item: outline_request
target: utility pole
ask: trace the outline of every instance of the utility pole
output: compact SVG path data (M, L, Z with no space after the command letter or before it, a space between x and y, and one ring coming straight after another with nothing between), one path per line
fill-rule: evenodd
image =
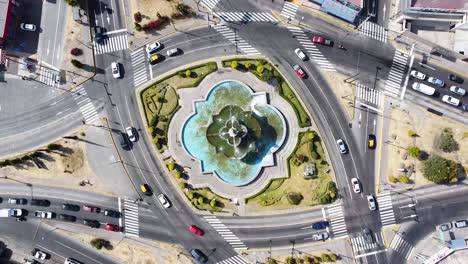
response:
M271 253L272 255L271 250L272 245L272 241L270 238L269 243L269 255L268 259L270 262L271 258Z

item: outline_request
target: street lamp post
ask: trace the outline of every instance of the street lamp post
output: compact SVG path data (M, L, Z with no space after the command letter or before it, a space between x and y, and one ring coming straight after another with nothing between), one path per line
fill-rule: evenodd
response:
M272 241L270 238L269 243L269 255L268 259L270 262L271 258L271 253Z

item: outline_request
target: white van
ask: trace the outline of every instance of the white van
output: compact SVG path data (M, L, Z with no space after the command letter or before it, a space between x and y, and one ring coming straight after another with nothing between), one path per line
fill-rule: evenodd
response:
M417 91L431 96L434 95L435 91L435 88L429 86L424 84L415 82L414 84L413 82L412 88Z

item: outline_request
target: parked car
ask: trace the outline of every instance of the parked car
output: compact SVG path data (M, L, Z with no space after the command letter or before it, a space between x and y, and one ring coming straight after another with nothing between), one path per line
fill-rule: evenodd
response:
M452 224L450 223L446 223L442 224L436 227L437 230L440 231L447 231L451 229L452 228Z
M84 225L94 228L99 228L100 226L100 225L99 221L96 220L84 219L83 222Z
M15 217L19 217L23 215L23 209L9 209L10 216Z
M117 232L119 232L121 228L120 227L120 226L113 224L107 223L105 226L106 230Z
M351 181L353 189L355 193L359 193L361 192L360 183L358 179L356 178L352 178Z
M44 260L48 258L49 258L50 254L47 253L36 248L31 252L33 257L40 260Z
M467 220L463 219L464 220L458 220L454 222L454 226L457 228L462 228L467 227Z
M341 154L346 154L347 152L347 148L343 140L342 139L338 139L336 142L338 146L338 148Z
M377 207L375 199L373 195L368 195L367 197L368 205L370 210L373 211L377 209Z
M441 80L437 78L433 77L429 77L427 81L432 84L437 86L443 88L445 85L444 81Z
M320 36L313 36L312 42L313 41L315 43L321 44L322 45L333 46L333 41L328 39L326 39Z
M100 213L100 208L98 207L87 205L83 205L83 211L88 212L96 213Z
M23 261L24 264L41 264L41 263L35 260L31 259L32 260L24 258Z
M143 193L148 196L152 196L152 191L148 184L144 184L140 186L140 188L142 192Z
M198 236L202 236L204 232L198 227L194 225L190 225L189 227L189 231L194 234Z
M329 226L329 222L327 221L321 221L313 223L311 227L316 230L324 229Z
M155 52L161 48L162 46L160 42L154 42L156 43L149 44L146 46L146 50L148 54L154 53Z
M366 228L363 228L362 231L364 240L366 244L372 244L374 242L373 239L372 233L370 229Z
M169 200L168 199L165 194L160 194L158 197L159 202L164 206L162 207L169 208L171 207L171 204Z
M411 76L420 80L424 80L426 77L426 75L421 72L414 70L413 69L410 73Z
M107 216L115 218L119 218L121 217L121 213L117 211L111 210L105 210L104 213L105 216Z
M62 210L73 211L78 211L80 210L80 206L79 205L71 204L62 204Z
M297 56L303 61L305 61L307 58L306 54L299 48L296 48L294 51Z
M132 127L127 127L126 130L127 135L130 141L132 142L136 142L137 140L137 136L136 129Z
M32 32L36 31L36 25L27 23L21 23L20 26L21 29L26 31L30 31Z
M127 135L123 133L119 132L118 135L118 139L120 146L121 144L122 149L126 150L130 150L131 146L129 142L128 141Z
M373 149L374 149L376 144L375 145L376 139L375 135L371 134L368 135L368 141L367 139L368 144L368 148Z
M458 76L454 74L450 74L448 77L450 80L458 83L461 84L464 82L464 79L459 76Z
M120 66L119 63L115 62L112 62L111 64L111 68L113 77L117 79L120 78L121 78Z
M42 206L46 207L50 206L50 202L49 200L41 199L32 199L30 203L31 205L36 206Z
M298 65L294 65L293 68L298 76L302 79L306 78L306 74L302 68Z
M95 26L94 28L95 34L95 42L99 44L100 44L104 41L105 37L105 30L104 28L99 26Z
M148 59L148 61L150 64L154 64L160 61L161 57L159 54L152 54L154 55L150 55Z
M317 233L312 235L312 240L315 241L323 241L329 238L329 236L328 232L324 231L325 232Z
M451 96L447 95L445 95L442 97L442 101L446 103L454 106L458 106L460 104L460 100Z
M192 257L196 260L201 263L206 263L208 260L208 258L201 250L197 249L189 249L189 251Z
M54 218L55 213L48 211L35 211L35 216L39 218L43 218L48 219Z
M177 56L180 52L181 51L177 48L173 48L173 49L168 50L166 53L168 57L170 57Z
M464 104L462 107L463 110L468 112L468 104Z
M70 222L74 222L76 221L76 217L71 215L63 214L59 214L58 219L64 221Z
M67 258L66 260L65 258L64 264L83 264L83 262L81 262L75 259L71 258Z
M464 96L466 94L466 90L460 87L454 86L452 86L448 89L452 92L459 95Z
M24 198L9 198L8 200L8 204L16 204L23 205L27 203L27 200Z

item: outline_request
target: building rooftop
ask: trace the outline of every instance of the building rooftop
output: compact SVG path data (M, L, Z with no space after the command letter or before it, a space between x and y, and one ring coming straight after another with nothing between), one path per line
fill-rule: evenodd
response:
M439 0L412 0L412 2L411 7L424 8L442 9L451 10L468 10L468 0L447 0L443 1Z
M7 30L7 24L9 9L10 4L10 0L0 0L0 38L6 38Z

